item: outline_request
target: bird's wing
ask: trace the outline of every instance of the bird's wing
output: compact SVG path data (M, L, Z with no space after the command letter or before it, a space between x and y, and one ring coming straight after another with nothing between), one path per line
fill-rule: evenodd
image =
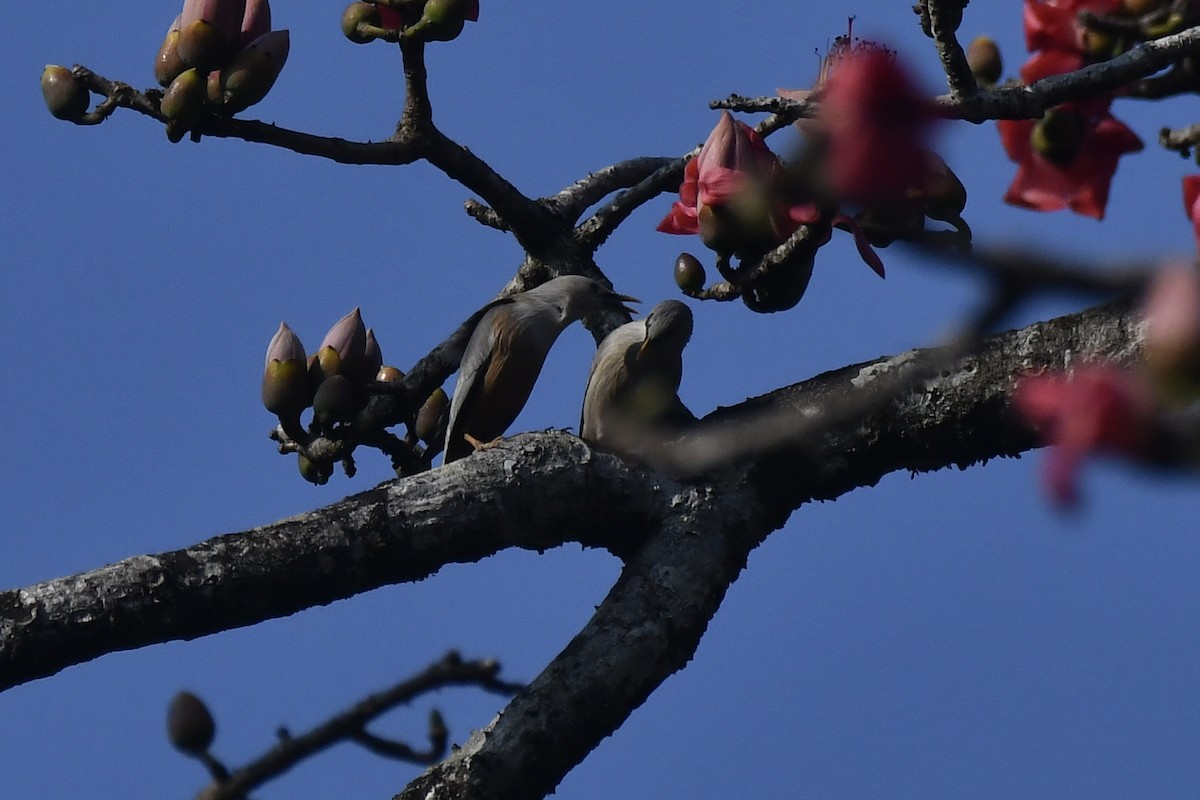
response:
M493 317L497 308L513 303L512 298L503 298L487 305L476 314L478 320L464 351L448 416L445 450L445 463L454 460L470 453L470 447L463 437L462 421L470 417L470 409L482 391L483 377L491 360L495 344Z
M585 391L579 431L581 438L592 438L598 436L602 416L606 413L613 394L627 379L626 357L631 346L639 345L644 336L645 329L643 320L637 320L621 326L610 333L599 345L591 366Z

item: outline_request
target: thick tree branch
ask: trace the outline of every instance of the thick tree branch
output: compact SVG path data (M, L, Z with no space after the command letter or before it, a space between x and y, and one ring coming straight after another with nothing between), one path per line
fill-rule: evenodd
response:
M967 465L992 456L1017 453L1032 446L1031 434L1004 414L1015 370L1062 366L1063 351L1127 361L1138 348L1125 307L1112 305L992 339L984 355L931 382L922 393L897 399L889 408L849 424L808 431L806 435L777 438L770 443L775 454L759 459L748 472L733 468L714 482L676 496L675 513L632 559L590 623L525 691L461 750L411 783L395 800L539 798L552 791L569 770L628 717L663 680L686 664L730 583L737 577L750 551L804 501L833 498L856 486L873 484L886 472ZM881 362L845 368L714 415L711 424L738 427L736 417L761 415L806 420L814 407L828 408L891 378L906 360L922 356L911 353Z
M429 800L436 797L463 800L540 798L551 792L571 768L578 764L603 738L615 731L664 679L687 664L729 586L745 565L748 552L787 517L757 503L754 491L745 486L718 498L702 487L676 496L673 517L629 560L621 576L592 619L524 692L520 693L488 727L475 733L462 749L406 787L396 800Z
M104 654L171 640L188 639L293 613L386 584L423 579L447 563L473 562L506 547L545 549L571 540L626 555L672 517L679 496L690 489L591 449L567 434L526 435L442 469L383 484L328 507L245 532L221 536L179 551L133 558L93 571L0 594L0 691ZM762 486L781 498L772 514L786 514L811 497L834 497L855 486L872 484L888 471L933 469L1018 452L1032 445L1025 433L995 421L1014 372L1063 366L1063 356L1127 359L1135 346L1127 309L1107 306L989 339L984 353L940 378L923 393L830 429L803 424L818 411L841 404L916 355L909 354L844 369L747 402L711 416L717 427L690 458L693 470L716 445L724 465L732 452L747 465L769 456L770 468L755 473ZM725 427L781 419L801 422L784 435L766 425L757 429L757 442L745 429L722 444ZM715 496L742 490L720 473L704 481Z

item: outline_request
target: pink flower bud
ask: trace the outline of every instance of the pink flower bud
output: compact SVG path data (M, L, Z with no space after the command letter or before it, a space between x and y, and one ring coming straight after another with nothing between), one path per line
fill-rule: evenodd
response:
M180 17L181 31L199 20L212 25L226 48L232 50L238 43L243 19L246 11L246 0L185 0Z
M262 402L267 409L287 422L297 422L300 412L310 404L312 395L304 349L299 339L285 323L281 323L280 327L270 341L266 355L261 392Z
M242 49L255 40L271 31L271 12L268 0L246 0L245 9L240 28L239 44Z
M317 353L321 369L326 378L333 374L340 374L356 378L365 359L366 337L366 330L361 317L360 309L356 307L353 311L341 318L327 333Z

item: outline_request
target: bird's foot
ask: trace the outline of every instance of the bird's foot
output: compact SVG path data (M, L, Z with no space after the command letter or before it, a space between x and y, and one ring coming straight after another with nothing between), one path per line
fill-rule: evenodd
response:
M485 442L480 440L468 433L464 433L463 437L474 449L477 452L489 449L498 445L503 441L503 437L497 437L491 441Z

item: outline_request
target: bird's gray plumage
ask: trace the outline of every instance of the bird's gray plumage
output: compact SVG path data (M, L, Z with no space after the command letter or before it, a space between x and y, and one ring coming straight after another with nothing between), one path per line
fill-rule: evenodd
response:
M500 437L521 411L532 390L549 350L561 332L574 321L605 308L630 311L621 304L636 299L616 293L602 284L581 276L561 276L523 293L493 303L484 310L465 348L448 419L444 464L472 453L472 446L464 437L467 433L477 440L487 442Z
M600 345L592 363L581 417L580 434L585 440L622 454L636 456L649 452L655 442L645 442L646 437L661 438L695 419L679 399L677 393L682 376L682 352L692 334L693 320L690 308L678 301L670 300L657 304L645 319L626 324L613 331Z

